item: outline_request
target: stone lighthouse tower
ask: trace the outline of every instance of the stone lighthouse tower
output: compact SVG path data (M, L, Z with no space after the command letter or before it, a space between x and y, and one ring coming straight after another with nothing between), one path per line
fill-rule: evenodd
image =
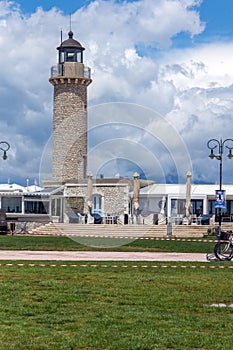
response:
M81 180L86 178L87 166L87 87L92 81L90 77L90 69L83 64L83 52L85 49L79 42L73 39L73 33L71 30L68 34L69 38L61 43L57 48L58 52L58 64L51 68L51 76L49 80L54 87L53 133L53 156L52 173L53 181L62 183L74 180Z

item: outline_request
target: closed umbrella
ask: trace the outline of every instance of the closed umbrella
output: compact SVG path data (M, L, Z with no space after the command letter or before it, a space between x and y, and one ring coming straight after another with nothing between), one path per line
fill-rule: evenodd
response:
M164 224L166 223L165 208L166 202L166 198L164 195L162 198L161 205L161 209L159 214L158 215L158 223L159 225Z
M139 194L140 190L139 175L136 171L133 176L134 176L133 193L134 193L133 198L133 207L135 212L137 213L139 209Z
M87 181L87 203L88 213L91 213L92 209L92 201L93 185L93 179L92 174L89 173L87 176L88 180Z
M191 172L187 172L186 177L187 177L186 180L186 202L185 207L186 211L185 216L189 221L190 219L191 214L190 212L191 206L192 208L191 201L191 179L192 175Z

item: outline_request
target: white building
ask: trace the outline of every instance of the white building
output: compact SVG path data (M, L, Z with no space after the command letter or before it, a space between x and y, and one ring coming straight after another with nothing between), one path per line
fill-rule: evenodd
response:
M144 216L148 215L152 213L158 214L160 213L163 196L165 196L166 201L165 210L165 214L167 218L175 218L185 216L186 192L186 184L154 184L149 186L145 187L140 190L140 201L139 199L141 215ZM216 196L215 191L219 189L218 185L196 184L191 184L191 214L198 216L207 214L216 215L216 220L218 213L216 208L215 210L215 202ZM233 221L233 185L223 185L221 189L226 191L226 208L222 210L223 221Z
M9 221L33 221L37 222L52 221L64 221L67 208L64 204L69 191L75 185L62 186L55 188L48 188L44 189L34 185L25 187L15 184L0 184L0 208L5 210ZM139 201L139 213L143 219L154 214L156 224L156 218L160 214L162 204L164 207L164 213L168 221L178 223L178 219L185 216L186 192L186 184L151 184L146 187L144 181L140 190ZM215 216L218 222L218 211L215 207L216 196L215 191L218 190L218 185L191 184L191 213L193 217L198 217L209 214ZM122 188L122 196L115 196L115 206L113 197L111 200L111 206L107 206L108 198L106 194L101 197L102 204L98 206L98 212L104 216L109 215L120 216L123 212L130 216L134 214L133 207L133 196L132 187L133 181L123 181L119 184ZM222 210L222 221L229 222L233 221L233 185L223 185L222 189L226 191L226 208ZM92 205L94 213L96 209L97 195L99 202L99 198L102 188L107 188L106 184L102 179L103 183L98 183L93 185ZM111 182L108 184L110 187L109 193L111 193ZM68 207L71 211L76 208ZM120 188L118 184L118 193Z

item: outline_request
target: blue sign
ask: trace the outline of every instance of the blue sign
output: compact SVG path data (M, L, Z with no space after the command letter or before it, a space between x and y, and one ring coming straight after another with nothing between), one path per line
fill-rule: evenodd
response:
M226 208L226 191L224 190L216 190L215 193L216 193L215 208L219 208L224 209Z

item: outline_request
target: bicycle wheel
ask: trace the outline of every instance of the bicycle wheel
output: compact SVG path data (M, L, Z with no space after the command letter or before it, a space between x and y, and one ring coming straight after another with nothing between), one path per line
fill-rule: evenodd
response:
M214 253L217 259L221 261L228 261L232 259L233 255L233 247L231 243L229 242L219 242L215 245L214 249Z

